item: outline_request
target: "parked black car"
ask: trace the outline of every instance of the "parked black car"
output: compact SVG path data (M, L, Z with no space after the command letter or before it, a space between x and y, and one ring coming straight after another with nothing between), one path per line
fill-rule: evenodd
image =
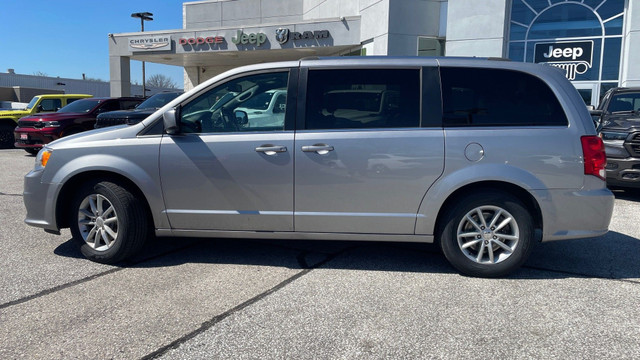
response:
M590 110L595 120L598 131L605 145L605 151L607 156L606 177L608 186L627 187L640 187L640 88L613 88L606 93L597 110Z
M98 116L95 124L95 128L99 128L117 125L126 124L128 125L135 124L146 118L158 109L165 105L178 96L182 94L182 92L166 92L156 94L148 98L134 109L133 110L119 111L114 111L103 113Z

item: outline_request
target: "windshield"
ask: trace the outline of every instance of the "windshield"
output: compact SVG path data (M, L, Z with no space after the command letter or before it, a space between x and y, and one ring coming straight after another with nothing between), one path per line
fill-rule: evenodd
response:
M165 105L177 97L180 93L159 93L152 96L140 104L136 109L150 109L159 108Z
M85 99L80 99L82 100L77 100L72 103L65 106L58 111L60 113L88 113L100 103L100 101Z
M268 109L269 105L274 94L273 92L264 92L266 93L259 94L243 103L242 107L250 109L263 110Z
M26 107L26 109L30 109L33 108L38 101L39 99L39 97L35 96L37 97L32 98L32 99Z
M637 111L640 109L640 93L621 93L616 95L612 98L610 103L608 107L608 111L612 113L614 112Z

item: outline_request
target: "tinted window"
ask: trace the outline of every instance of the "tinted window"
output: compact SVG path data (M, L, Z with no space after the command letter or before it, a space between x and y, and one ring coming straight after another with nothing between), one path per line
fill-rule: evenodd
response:
M609 105L607 110L612 113L615 112L636 111L640 110L640 92L638 93L622 93L614 95Z
M121 100L120 103L120 109L124 110L128 110L133 109L142 101L138 100Z
M72 103L67 105L58 111L60 112L65 113L88 113L99 104L99 101L92 99L83 99L72 102Z
M42 109L42 111L56 111L60 109L61 107L61 100L59 99L43 99L39 105Z
M181 132L224 132L284 130L285 118L285 112L263 111L267 109L271 109L270 104L273 100L274 94L286 96L286 90L288 78L288 72L278 72L241 77L215 87L209 90L183 106L181 113ZM237 112L245 113L246 117L237 117ZM286 107L285 103L282 108Z
M416 69L371 69L359 70L350 69L346 70L310 70L308 77L305 129L371 128L418 127L420 123L420 72Z
M120 106L119 101L115 100L111 101L108 101L101 106L98 111L99 112L101 113L106 112L118 110L120 109Z
M444 126L496 126L567 125L568 121L562 108L552 91L542 80L531 75L515 71L491 69L467 68L441 68L443 99L443 120Z
M148 109L159 108L165 105L177 97L180 93L159 93L154 95L147 99L143 102L136 108L140 109Z

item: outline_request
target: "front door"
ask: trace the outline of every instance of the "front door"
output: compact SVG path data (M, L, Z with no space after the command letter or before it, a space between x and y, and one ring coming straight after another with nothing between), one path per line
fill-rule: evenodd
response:
M235 111L251 99L262 96L269 92L287 90L289 74L288 70L241 76L207 90L182 104L179 110L181 132L177 135L165 135L162 140L160 152L160 173L167 216L173 229L214 230L293 231L293 130L285 130L285 117L280 117L279 124L275 120L261 119L269 126L259 127L246 111Z
M420 125L421 69L411 69L335 69L309 70L304 114L297 114L305 120L300 122L295 141L295 231L306 232L366 233L387 234L413 234L419 206L428 188L442 174L444 159L444 141L442 127L425 128ZM436 109L424 109L429 112L438 113Z

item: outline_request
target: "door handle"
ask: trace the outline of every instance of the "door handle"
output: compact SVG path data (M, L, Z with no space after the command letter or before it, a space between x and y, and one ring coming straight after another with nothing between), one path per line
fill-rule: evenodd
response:
M286 146L266 144L255 148L256 153L257 152L261 152L267 155L274 155L278 153L286 152L287 150Z
M321 155L325 155L326 154L330 151L334 151L334 147L329 145L323 144L315 144L313 145L302 146L302 148L301 148L303 152L315 152Z

